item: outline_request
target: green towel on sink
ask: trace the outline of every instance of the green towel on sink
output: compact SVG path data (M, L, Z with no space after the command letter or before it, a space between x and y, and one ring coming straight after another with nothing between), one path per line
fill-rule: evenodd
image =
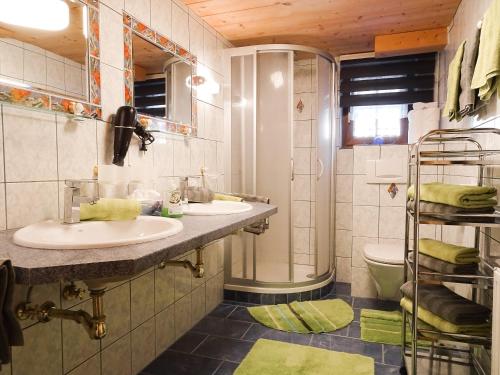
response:
M455 264L464 264L479 263L479 252L477 249L449 244L436 240L425 238L419 240L419 251L424 254L434 258Z
M488 101L491 97L497 87L500 86L500 0L493 0L484 17L481 30L478 58L475 67L471 85L472 89L479 89L478 96L483 101ZM500 92L497 92L498 97L500 98Z
M85 203L80 205L80 220L112 221L131 220L135 219L141 212L141 207L138 201L130 199L114 199L104 198L106 199L101 199L94 203Z
M425 201L444 204L457 207L466 208L475 208L492 207L497 204L496 197L497 189L493 187L483 186L461 185L446 184L434 182L430 183L422 184L420 190L420 200ZM415 193L415 189L413 185L408 190L408 198L413 200Z
M459 102L460 88L461 66L463 58L464 53L465 41L458 47L456 54L450 63L448 70L447 91L446 103L443 112L443 117L448 117L449 121L455 120L460 121L462 118L460 114Z

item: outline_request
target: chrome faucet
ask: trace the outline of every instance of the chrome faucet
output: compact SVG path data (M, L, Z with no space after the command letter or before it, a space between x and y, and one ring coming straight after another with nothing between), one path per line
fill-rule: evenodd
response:
M96 183L96 180L65 180L64 197L64 214L63 223L69 224L78 223L80 222L80 203L94 203L100 199L96 193L92 196L81 196L81 192L82 184L87 183Z

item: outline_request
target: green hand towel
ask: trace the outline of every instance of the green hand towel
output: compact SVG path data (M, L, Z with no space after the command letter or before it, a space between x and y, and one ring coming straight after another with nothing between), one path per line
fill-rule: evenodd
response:
M213 199L216 200L230 201L241 202L243 201L243 198L227 194L219 193L214 193Z
M500 4L500 0L493 0L483 19L481 31L478 56L471 84L472 89L479 89L478 95L482 101L488 101L491 97L498 85L500 85ZM500 92L497 92L498 97L500 98Z
M459 325L454 324L442 318L419 306L418 309L418 318L442 332L456 334L467 334L481 336L487 336L491 331L491 324ZM407 298L402 298L400 304L402 307L410 313L412 313L412 301Z
M483 186L461 185L446 184L434 182L422 184L420 190L420 200L450 205L452 206L466 208L475 208L492 207L497 204L496 197L497 189L493 187ZM413 200L415 193L415 189L413 185L408 190L408 198Z
M424 238L419 240L419 251L424 254L441 260L455 264L464 264L479 263L479 252L477 249L449 244L436 240Z
M402 322L402 317L400 311L388 311L368 309L361 309L361 321L366 320L376 320L394 322Z
M133 220L140 214L141 208L138 201L129 199L112 199L104 198L106 199L101 199L94 204L85 203L80 205L80 220L114 221L125 220Z
M463 58L464 53L465 41L459 46L454 57L450 63L448 70L447 93L447 97L445 107L443 111L443 117L448 117L450 121L455 120L460 121L462 118L460 114L459 102L460 88L460 84L461 66Z

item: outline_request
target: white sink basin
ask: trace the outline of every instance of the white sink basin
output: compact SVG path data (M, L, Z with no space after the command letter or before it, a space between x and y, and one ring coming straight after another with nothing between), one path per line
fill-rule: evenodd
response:
M34 248L49 249L77 249L100 248L141 243L160 239L175 235L183 230L183 224L178 220L170 218L147 216L140 216L136 219L127 221L90 221L73 224L63 224L57 221L50 220L30 225L15 232L13 239L17 245Z
M246 212L252 210L252 206L250 204L242 202L226 201L218 200L214 200L209 203L190 203L187 205L183 206L184 214L189 215L207 216L214 215L221 215L234 214Z

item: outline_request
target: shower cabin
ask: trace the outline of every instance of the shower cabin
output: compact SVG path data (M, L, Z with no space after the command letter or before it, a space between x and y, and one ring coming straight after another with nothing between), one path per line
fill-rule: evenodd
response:
M270 229L258 236L243 232L231 236L225 243L225 289L261 293L290 293L316 289L330 282L334 275L334 175L333 171L335 140L333 88L336 64L329 54L316 49L297 45L259 45L225 50L225 145L226 149L225 186L227 191L267 196L278 209L278 213L270 218Z

